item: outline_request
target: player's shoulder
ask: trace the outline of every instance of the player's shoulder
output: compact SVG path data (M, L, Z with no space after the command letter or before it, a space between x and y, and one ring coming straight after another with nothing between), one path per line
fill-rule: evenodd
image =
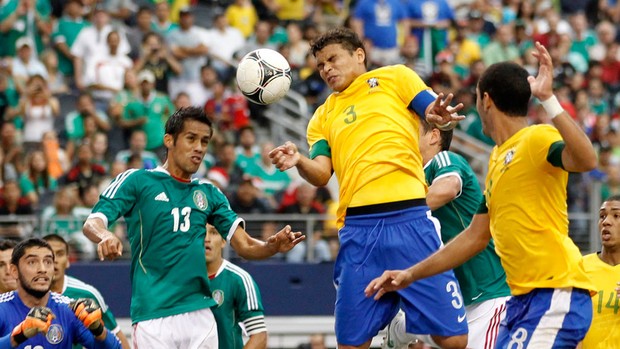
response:
M63 294L64 295L73 299L82 298L89 298L95 301L100 307L105 308L107 307L103 296L95 286L88 284L83 281L70 276L65 279L66 288Z
M526 132L523 133L523 137L527 139L535 139L554 138L561 137L559 132L554 126L547 124L537 124L535 125L531 125L526 128ZM530 141L525 143L530 144Z
M61 294L54 292L50 292L50 303L57 305L68 305L72 300L72 299L62 294Z
M246 271L242 268L237 265L230 262L226 260L224 260L223 266L223 270L233 276L233 277L245 282L246 281L252 281L253 279L251 275Z
M4 307L8 305L11 301L15 299L16 295L16 292L14 291L10 291L5 293L0 293L0 307Z
M601 261L599 257L597 252L593 252L595 253L588 254L583 256L583 262L586 267L588 266L592 266L596 264Z
M200 188L208 193L215 193L219 194L224 195L220 189L214 184L209 180L204 178L201 178L197 179L193 179L192 182L196 185L200 187Z
M432 164L434 164L438 168L442 168L452 166L460 166L464 162L466 162L464 158L458 154L450 151L441 151L435 155L432 160Z
M409 76L413 75L417 75L415 71L408 67L403 64L396 64L394 65L388 65L377 68L371 71L373 73L379 77L386 76L395 76L398 80L403 81L403 78Z
M67 276L67 278L65 279L67 290L73 291L77 291L84 294L85 296L89 296L89 298L97 297L101 297L100 292L93 286L78 279L73 277Z

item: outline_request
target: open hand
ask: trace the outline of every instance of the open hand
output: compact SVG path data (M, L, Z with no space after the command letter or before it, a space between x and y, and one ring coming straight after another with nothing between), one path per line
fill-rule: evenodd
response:
M384 272L381 276L374 279L369 283L364 292L367 298L374 294L374 299L377 300L381 298L385 293L403 289L413 282L413 275L407 270L389 270Z
M426 114L426 120L430 123L437 125L445 125L449 123L453 125L452 127L456 126L456 122L465 119L465 115L459 115L458 112L464 107L463 103L460 103L454 107L449 104L452 102L453 96L452 92L444 98L444 94L440 92L433 104L431 104Z
M547 50L540 42L536 42L535 45L536 50L532 52L533 56L539 60L539 69L536 77L530 76L527 79L531 89L532 95L542 101L546 100L553 95L553 69L552 58Z

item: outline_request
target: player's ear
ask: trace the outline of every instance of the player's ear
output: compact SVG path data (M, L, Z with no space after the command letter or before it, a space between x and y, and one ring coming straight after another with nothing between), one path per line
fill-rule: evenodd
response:
M365 51L361 48L357 48L354 54L357 58L360 63L363 63L366 57L366 55Z
M174 141L173 136L167 133L164 136L164 144L167 149L171 149L172 145L173 147Z
M441 140L441 134L439 129L437 128L433 128L431 131L430 144L434 146L435 145L439 144Z
M12 278L17 279L18 279L19 274L18 271L17 266L11 263L10 265L9 263L9 272Z
M490 96L486 91L483 95L482 100L482 104L484 111L489 110L494 103Z

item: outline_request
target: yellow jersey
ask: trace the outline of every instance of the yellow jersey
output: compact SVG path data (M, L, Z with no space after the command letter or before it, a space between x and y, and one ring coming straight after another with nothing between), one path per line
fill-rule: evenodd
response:
M278 9L276 15L280 20L285 21L289 20L300 21L305 19L306 13L306 0L276 0L276 4L278 5Z
M525 294L536 288L555 288L574 287L594 291L593 285L584 270L581 252L568 236L567 189L568 173L560 167L552 165L550 161L552 156L560 156L563 145L562 139L558 131L550 125L536 125L524 128L516 133L500 146L495 146L491 154L486 182L485 196L490 222L490 230L507 276L507 282L513 295Z
M602 261L596 253L584 256L584 265L586 272L593 282L596 288L597 293L593 298L593 319L589 330L585 337L582 345L582 349L616 349L620 348L620 303L615 290L616 284L620 279L620 265L612 266Z
M241 32L246 39L251 36L254 32L256 24L258 20L258 16L254 7L250 3L246 6L240 6L235 4L231 4L226 10L225 15L228 20L230 26L234 27L241 31Z
M311 158L321 155L331 157L334 172L339 182L339 206L337 212L337 226L342 227L347 207L355 207L421 198L425 197L426 187L421 155L419 151L419 117L413 110L422 111L435 100L429 89L416 73L403 65L382 67L365 73L356 78L347 89L341 92L333 92L315 112L309 123L307 133Z

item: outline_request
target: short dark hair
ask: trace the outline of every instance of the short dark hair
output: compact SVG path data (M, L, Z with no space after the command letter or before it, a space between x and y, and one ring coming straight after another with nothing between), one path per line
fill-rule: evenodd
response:
M485 92L490 96L498 110L509 116L515 116L519 117L527 115L530 97L531 97L531 89L527 79L529 75L525 69L516 63L510 62L500 62L489 66L479 79L478 88L481 99Z
M613 195L604 200L604 202L616 201L620 201L620 195L618 194L614 195Z
M206 115L203 108L192 106L178 109L177 111L173 113L167 121L165 127L165 133L170 134L173 138L175 144L178 136L182 132L184 124L188 120L192 120L200 122L209 126L212 136L213 132L212 122Z
M333 29L332 29L317 37L311 44L310 52L316 57L316 54L327 46L333 44L339 44L351 54L352 54L359 48L365 51L363 42L353 30L343 27L338 27ZM364 62L366 64L366 57Z
M40 238L29 238L18 243L14 248L11 258L11 264L18 266L19 260L23 257L27 249L33 247L38 247L45 248L49 249L53 257L53 251L50 245L44 240Z
M14 248L17 244L14 240L6 239L0 239L0 251L6 251Z
M440 131L440 141L441 151L445 151L449 150L453 136L453 131L452 129L445 131L438 129L435 124L432 124L425 120L421 120L420 124L425 134L426 134L436 128Z
M65 246L65 250L68 255L69 251L69 245L65 239L59 235L55 234L49 234L44 236L41 238L47 242L54 241L62 243Z

